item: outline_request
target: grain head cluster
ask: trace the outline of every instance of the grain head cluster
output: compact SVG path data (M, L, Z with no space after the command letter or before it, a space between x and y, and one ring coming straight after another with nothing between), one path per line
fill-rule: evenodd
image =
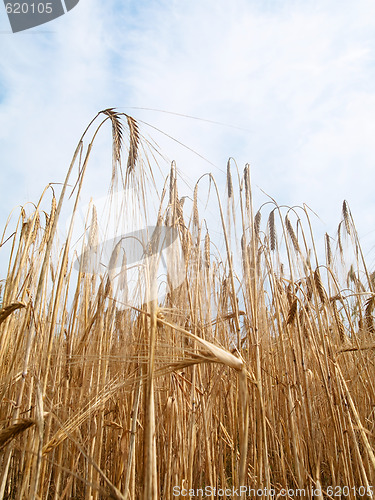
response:
M31 211L28 204L9 220L0 236L0 251L7 260L7 275L0 281L0 499L175 499L177 487L192 492L207 486L226 489L244 486L280 493L284 489L305 488L305 497L327 498L328 487L343 487L362 489L364 499L375 482L374 276L366 264L348 203L344 201L337 233L314 239L312 229L315 216L307 206L281 207L271 197L254 209L249 164L240 169L232 159L228 160L226 190L220 190L212 173L200 177L188 196L179 198L179 171L174 162L161 181L152 147L135 119L110 108L99 113L85 131L74 154L63 186L49 185ZM97 134L103 134L109 122L112 128L113 155L108 168L109 194L131 188L137 202L123 208L128 219L136 215L152 233L139 258L142 270L133 280L131 259L118 240L105 268L100 252L99 215L94 203L90 208L78 251L72 252L75 217ZM178 244L179 261L173 251L155 252L154 234L173 235ZM67 199L73 200L70 226L63 241L58 236L58 223ZM214 208L214 230L203 213L207 196ZM158 199L158 209L150 215L148 204L150 197ZM97 257L97 269L87 268L87 255ZM160 280L161 261L165 273ZM180 280L172 281L178 271Z

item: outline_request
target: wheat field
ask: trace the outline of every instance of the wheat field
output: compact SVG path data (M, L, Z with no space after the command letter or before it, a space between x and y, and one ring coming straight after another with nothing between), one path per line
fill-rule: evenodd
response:
M7 276L1 282L0 335L0 499L129 499L216 498L220 489L229 498L295 498L293 491L304 490L304 498L371 498L375 478L374 275L367 267L348 203L344 201L336 235L314 239L311 209L307 207L280 207L272 198L254 209L249 164L242 169L228 160L225 192L220 191L211 173L200 178L187 199L178 197L179 174L174 162L161 183L154 178L155 168L151 147L133 118L109 108L97 114L80 138L63 186L47 186L32 211L29 205L8 221L1 236L0 250L7 260ZM139 204L131 207L148 227L174 229L180 249L183 281L172 287L172 271L163 279L167 292L161 297L149 292L157 286L158 253L147 259L145 283L134 283L139 301L130 302L125 264L122 283L111 280L111 269L86 270L82 258L77 270L71 252L74 218L96 138L105 122L111 124L113 153L108 165L108 186L132 187ZM216 208L215 221L224 242L220 252L208 222L200 215L208 190ZM81 242L82 251L92 248L97 240L97 213L92 206ZM73 200L72 221L64 241L57 237L58 221L68 197ZM159 210L150 216L147 202L151 189L158 195ZM170 252L166 267L173 270L175 255Z

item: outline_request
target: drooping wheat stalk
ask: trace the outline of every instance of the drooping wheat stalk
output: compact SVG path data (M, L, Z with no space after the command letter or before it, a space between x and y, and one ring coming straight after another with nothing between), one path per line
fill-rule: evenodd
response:
M122 122L120 118L120 114L113 108L109 108L101 112L105 115L108 116L111 121L112 125L112 134L113 156L115 162L119 162L121 158L121 150L123 139L123 126Z
M315 283L318 293L319 297L323 304L324 303L325 303L327 299L327 295L323 285L319 270L320 269L316 269L314 273L314 279Z
M348 204L346 200L344 200L342 208L342 212L344 223L345 229L348 235L352 234L351 233L350 224L349 213L349 209Z
M272 210L269 215L268 222L268 226L270 242L270 249L273 251L277 250L276 249L276 242L277 238L276 234L275 217L274 210Z
M140 140L139 131L138 125L135 119L127 115L127 121L129 129L130 139L130 144L128 158L127 169L127 173L133 172L136 167L136 164L138 156L138 149Z
M299 246L297 237L294 231L293 227L289 218L288 213L285 217L285 225L288 233L290 237L293 244L293 246L296 252L299 252Z
M261 211L259 210L256 214L254 220L254 225L255 235L257 236L259 235L261 220Z
M230 158L227 163L227 195L229 199L232 198L233 194L233 184L231 172L230 163Z
M332 250L330 241L330 237L326 232L325 237L326 255L327 262L327 266L329 267L331 266L333 261L332 256Z
M96 128L91 124L80 141L61 193L52 193L52 205L43 197L34 207L21 209L10 241L6 237L13 232L8 221L0 250L10 246L10 258L0 311L0 444L3 454L0 464L0 498L160 498L174 500L174 486L196 489L209 485L225 488L245 484L257 488L274 488L278 496L282 489L302 487L309 491L321 484L323 497L329 484L374 485L375 443L371 419L375 397L373 324L374 304L373 276L363 260L353 218L345 201L337 250L327 234L324 239L326 258L322 265L307 208L278 207L273 199L272 211L262 226L261 209L253 211L249 165L234 184L228 164L225 200L237 200L228 218L223 214L219 185L210 174L203 176L188 195L180 198L176 163L167 166L160 187L160 203L149 220L145 208L149 201L144 152L146 146L136 121L111 108L102 113ZM161 253L158 266L149 267L152 251L138 262L130 262L131 253L117 241L105 261L100 249L102 216L91 203L82 238L83 257L77 270L73 264L78 256L69 254L69 239L58 241L57 223L74 165L78 165L78 177L73 188L75 213L94 141L105 120L112 123L113 160L119 164L125 125L129 131L127 179L138 187L136 206L124 206L124 219L139 216L147 228L174 229L181 253L182 281L173 289L171 273L176 271L176 251ZM212 185L216 196L198 208L198 189L209 199ZM340 258L346 264L342 271L333 265ZM283 235L277 240L275 215ZM192 208L190 225L185 213ZM159 248L148 241L147 250ZM204 194L203 179L210 181ZM90 266L83 265L85 256L90 259ZM112 181L109 160L108 185ZM350 236L343 245L343 233Z

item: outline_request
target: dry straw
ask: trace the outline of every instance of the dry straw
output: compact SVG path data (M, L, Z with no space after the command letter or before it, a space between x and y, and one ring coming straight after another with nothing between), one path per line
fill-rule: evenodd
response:
M224 201L211 173L201 177L185 198L178 198L179 176L175 163L164 175L157 189L155 156L134 118L110 108L97 114L80 139L59 194L48 186L34 209L21 209L13 228L9 219L0 243L0 251L6 251L10 262L2 291L0 314L0 499L45 498L174 500L173 486L196 489L209 485L216 488L247 487L276 490L305 488L307 498L313 499L311 491L321 486L322 492L315 498L330 498L328 487L370 488L375 482L373 403L375 399L374 298L373 277L364 259L349 206L344 201L335 254L330 235L325 236L325 263L318 261L324 249L317 249L308 207L288 209L267 202L254 212L249 165L234 183L228 161ZM138 192L137 207L124 207L126 217L140 216L145 226L166 225L176 230L184 256L184 280L176 289L171 288L174 252L167 252L162 273L156 261L149 257L141 278L134 279L121 243L113 251L107 272L99 259L92 275L83 265L75 272L69 249L74 226L63 243L57 239L57 224L67 193L73 198L73 224L86 171L90 166L90 155L97 136L109 123L112 129L113 158L108 170L108 184L113 191L118 175ZM95 206L91 206L83 239L94 249L100 240ZM154 220L149 218L148 201L156 196L161 201ZM156 287L168 287L164 296L152 301ZM122 172L121 150L128 150L126 172ZM198 198L198 192L210 205L206 213ZM222 202L228 203L228 217L223 216ZM78 179L70 180L77 166ZM350 236L343 245L343 233Z

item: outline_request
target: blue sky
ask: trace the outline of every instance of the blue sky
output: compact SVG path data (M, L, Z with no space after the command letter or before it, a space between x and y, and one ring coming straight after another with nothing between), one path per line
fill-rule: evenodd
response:
M281 204L294 205L306 203L319 214L323 231L333 234L339 221L342 201L347 199L367 248L371 249L375 235L374 163L375 157L375 2L368 0L349 1L327 0L280 1L224 0L117 1L82 0L71 12L43 26L22 33L12 34L4 9L0 10L0 137L1 181L0 222L2 228L11 208L29 201L36 201L47 182L62 182L79 135L99 109L115 107L170 134L209 160L205 162L146 126L142 130L155 138L168 158L175 159L181 174L191 185L203 172L212 171L224 189L226 161L232 155L241 169L247 161L251 164L256 200L263 200L259 186ZM111 163L108 157L109 128L98 144L89 185L99 191L110 174ZM152 108L199 117L228 125L223 126L152 111L137 110L132 107Z

